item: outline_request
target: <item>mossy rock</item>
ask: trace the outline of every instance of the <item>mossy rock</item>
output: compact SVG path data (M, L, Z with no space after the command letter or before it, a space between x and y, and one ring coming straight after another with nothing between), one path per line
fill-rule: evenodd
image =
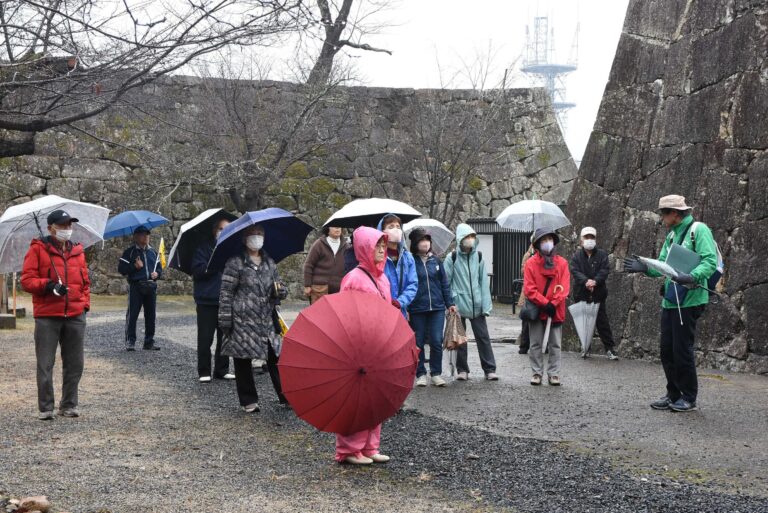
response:
M269 198L267 202L269 205L289 211L295 211L297 208L297 203L295 199L291 196L285 195L277 195Z
M270 195L294 195L306 189L306 180L293 178L284 178L278 183L271 185L266 192Z
M299 161L291 164L286 170L284 174L285 178L303 179L307 179L311 177L311 175L308 169L306 162Z
M308 190L314 194L321 196L326 196L335 191L336 187L334 181L328 178L322 177L316 177L318 178L311 179L308 186Z
M544 167L548 166L551 157L548 151L541 151L537 156L538 161L541 166Z
M327 203L338 210L351 201L351 197L346 195L333 192L328 196Z
M470 189L474 191L478 191L486 186L486 183L482 179L477 176L474 176L468 181L468 185Z

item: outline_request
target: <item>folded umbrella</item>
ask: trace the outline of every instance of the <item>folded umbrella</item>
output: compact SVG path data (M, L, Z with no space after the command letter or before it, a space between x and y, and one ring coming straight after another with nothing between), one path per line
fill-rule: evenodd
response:
M192 261L195 253L200 246L210 243L213 239L213 226L222 219L233 221L238 217L220 208L213 208L205 211L182 225L168 257L169 267L179 270L187 274L192 275Z
M455 237L454 232L449 229L442 223L433 219L416 219L405 224L403 227L404 234L407 238L411 231L417 227L425 230L432 240L432 252L438 255L445 254L453 241Z
M71 226L73 230L72 242L81 244L86 248L98 242L103 241L102 236L109 214L109 209L97 205L71 200L54 195L48 195L31 201L10 207L0 217L0 273L18 272L22 270L24 257L32 239L47 235L47 215L55 210L64 210L72 217L79 220Z
M375 227L383 216L390 213L397 215L404 224L423 215L408 204L395 200L378 198L357 199L347 204L329 218L322 226L330 226L352 228L363 226Z
M258 211L247 212L224 229L218 238L216 246L207 266L207 270L223 269L228 259L233 256L241 253L246 249L242 239L241 232L249 227L257 224L262 226L265 232L263 249L276 263L293 254L303 251L307 235L315 229L289 212L279 208L268 208Z
M524 200L515 203L505 208L499 216L497 216L496 221L501 227L517 231L526 232L533 232L538 228L546 228L554 230L567 226L571 224L565 215L559 207L553 203L541 200Z
M326 296L302 311L284 338L279 366L283 393L298 416L321 431L350 434L374 427L397 412L413 388L418 352L413 331L400 312L377 295L356 291L346 291Z
M569 306L568 309L571 314L574 324L582 346L582 352L585 356L588 352L594 335L597 317L600 303L589 303L585 301L581 301Z
M144 210L132 210L123 212L114 216L108 220L104 233L104 240L124 236L132 235L135 229L142 226L149 229L170 223L168 219L158 214Z

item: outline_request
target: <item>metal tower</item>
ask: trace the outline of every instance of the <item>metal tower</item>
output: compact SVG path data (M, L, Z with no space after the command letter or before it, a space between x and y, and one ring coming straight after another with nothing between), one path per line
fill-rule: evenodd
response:
M537 80L542 81L552 100L553 106L560 126L564 131L567 119L567 111L575 106L575 103L567 101L564 77L578 68L578 43L579 27L578 22L569 58L565 63L557 63L555 52L555 45L554 28L550 28L548 16L535 16L532 34L530 26L526 26L526 55L521 71L527 74L535 76Z

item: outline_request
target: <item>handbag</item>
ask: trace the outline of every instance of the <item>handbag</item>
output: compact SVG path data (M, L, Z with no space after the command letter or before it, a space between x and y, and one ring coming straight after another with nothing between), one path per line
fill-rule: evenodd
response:
M461 323L458 313L453 312L449 312L447 316L443 340L443 348L449 351L453 351L457 349L461 346L467 343L466 331Z
M144 280L136 282L140 293L144 295L150 294L155 292L157 288L157 282L150 280Z
M519 316L521 320L530 322L539 320L540 311L538 306L529 299L527 297L523 306L520 311ZM546 296L547 292L553 278L547 278L544 290L542 295Z

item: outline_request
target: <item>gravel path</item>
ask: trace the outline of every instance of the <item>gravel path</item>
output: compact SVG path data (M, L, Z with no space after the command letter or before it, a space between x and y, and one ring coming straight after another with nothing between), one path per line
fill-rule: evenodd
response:
M17 495L48 494L57 510L93 512L103 508L112 512L245 511L404 511L699 512L768 512L765 498L717 492L708 487L679 483L663 477L638 478L612 467L608 460L556 442L506 436L493 430L476 428L471 419L457 423L418 407L419 397L409 398L409 409L384 424L382 449L393 456L392 464L370 468L350 468L333 463L333 436L315 431L277 404L266 375L257 375L257 388L263 393L261 414L247 415L239 411L233 383L221 381L202 386L195 381L194 317L189 312L160 314L158 339L163 351L127 353L121 350L122 321L120 312L97 313L88 320L86 373L81 386L81 418L40 422L35 419L34 362L29 321L22 322L22 329L0 336L0 490Z

